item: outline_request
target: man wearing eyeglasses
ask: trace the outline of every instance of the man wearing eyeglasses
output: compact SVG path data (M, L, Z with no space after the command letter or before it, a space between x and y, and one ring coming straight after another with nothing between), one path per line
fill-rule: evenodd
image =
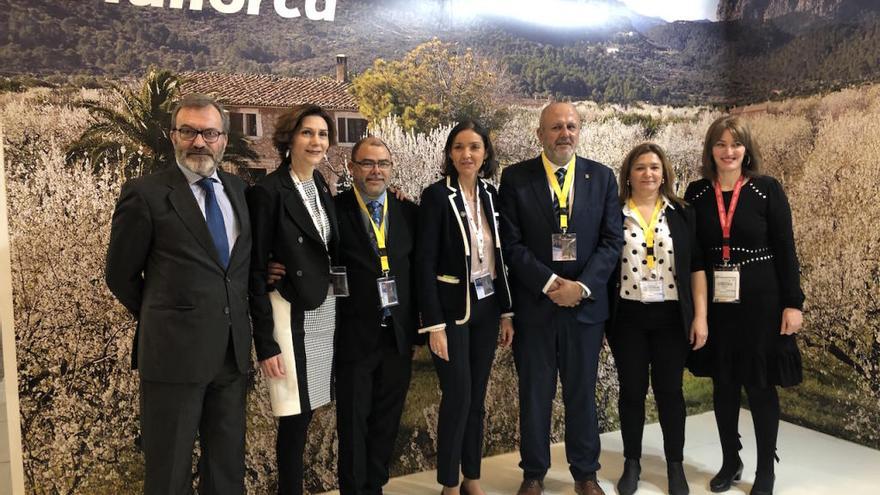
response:
M133 367L139 370L141 439L145 458L144 494L192 494L191 464L194 441L198 433L201 451L198 494L244 494L245 390L251 340L247 295L251 242L249 216L244 196L245 182L218 169L227 144L228 114L215 100L203 95L188 95L173 108L171 136L177 162L159 172L128 181L122 188L113 217L105 277L110 290L137 320L132 357Z
M388 481L388 468L410 380L412 349L417 336L417 321L411 267L415 235L416 205L388 193L387 188L393 169L390 152L384 142L374 137L366 137L354 145L349 166L354 188L335 197L341 235L340 260L347 267L351 297L340 306L337 334L337 368L336 393L339 457L338 475L341 495L381 494L382 486Z

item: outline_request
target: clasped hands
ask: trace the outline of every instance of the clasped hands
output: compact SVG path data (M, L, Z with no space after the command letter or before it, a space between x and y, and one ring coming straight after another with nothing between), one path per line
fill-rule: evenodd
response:
M562 278L557 276L548 289L546 293L549 298L556 304L563 307L574 307L578 305L584 297L584 291L582 286L578 283L574 281Z

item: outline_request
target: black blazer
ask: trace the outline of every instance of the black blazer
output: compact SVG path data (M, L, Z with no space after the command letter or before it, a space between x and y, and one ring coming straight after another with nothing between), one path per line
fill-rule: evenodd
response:
M469 321L471 301L469 288L471 267L470 232L463 200L457 180L450 175L423 190L419 212L419 231L416 255L416 275L422 327L426 329L446 324L464 325ZM495 273L494 289L502 313L510 312L512 307L507 275L498 227L497 194L494 186L481 179L477 181L481 205L493 235L495 247Z
M315 170L313 177L323 206L328 216L331 229L329 246L325 247L322 239L291 178L289 166L283 164L278 169L264 177L247 191L247 197L253 229L253 245L250 274L250 304L256 353L259 361L280 354L280 349L273 337L273 315L268 293L275 288L290 303L295 313L318 308L327 296L330 280L331 255L334 260L340 238L334 203L326 183L320 173ZM283 264L286 269L286 276L272 287L267 285L267 268L270 260ZM302 327L293 331L302 333Z
M383 276L378 254L375 250L363 216L353 191L349 190L336 196L335 202L341 236L339 248L339 263L347 268L350 297L342 300L338 306L340 322L337 326L337 358L343 361L352 361L363 357L374 349L384 329L380 327L381 312L379 308L379 297L376 280ZM415 285L411 269L413 262L415 243L417 206L409 201L400 201L390 192L385 196L388 202L386 247L389 260L390 276L394 276L398 290L399 304L390 308L399 353L408 356L414 343L417 327L417 313L414 301Z
M705 269L702 255L702 251L696 236L696 217L694 209L690 206L683 206L673 202L671 208L667 206L665 213L673 243L673 255L676 273L675 282L678 291L679 303L685 340L689 340L694 313L691 279L690 274ZM616 319L620 296L620 260L608 283L608 295L611 306L611 315L605 330L609 334L613 333L616 327ZM624 225L621 221L621 230Z
M106 264L106 282L111 291L137 320L131 363L145 380L178 383L206 382L216 375L226 356L230 335L239 372L247 372L250 356L250 326L247 301L247 281L251 247L251 226L244 194L246 185L241 179L221 171L217 172L239 222L240 232L231 252L228 267L224 269L221 265L204 217L185 177L175 164L162 171L128 181L123 186L114 212Z
M554 212L550 188L540 157L509 166L502 174L500 192L501 236L510 273L511 288L517 312L517 321L531 327L543 328L559 308L541 291L553 273L565 278L581 282L589 288L592 294L575 309L578 321L591 324L604 322L608 317L607 282L619 259L623 242L617 185L611 169L597 162L580 157L576 161L573 211L569 218L569 233L577 233L577 261L552 262L551 234L561 232L558 217Z

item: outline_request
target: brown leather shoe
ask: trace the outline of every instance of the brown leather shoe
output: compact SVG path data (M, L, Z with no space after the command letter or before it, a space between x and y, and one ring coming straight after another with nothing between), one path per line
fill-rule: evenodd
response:
M580 481L575 481L575 491L577 495L605 495L605 493L597 482L593 480L584 480Z
M543 482L540 480L523 480L519 489L516 495L543 495Z

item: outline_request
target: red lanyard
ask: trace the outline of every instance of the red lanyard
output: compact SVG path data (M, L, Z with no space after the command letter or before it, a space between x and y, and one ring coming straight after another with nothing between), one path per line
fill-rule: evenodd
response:
M732 221L744 180L744 178L741 174L734 186L729 212L725 207L720 184L716 179L714 186L720 225L722 230L722 259L725 264L731 259L730 250L730 240Z

